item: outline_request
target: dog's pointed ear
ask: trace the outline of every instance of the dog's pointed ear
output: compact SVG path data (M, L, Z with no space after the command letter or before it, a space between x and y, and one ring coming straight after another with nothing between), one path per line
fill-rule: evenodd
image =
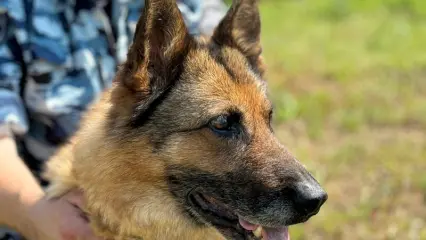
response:
M261 26L258 4L258 0L234 0L232 5L223 19L215 30L212 39L218 44L223 46L224 45L235 48L242 52L245 55L255 71L262 75L264 70L261 56L260 55L262 51L260 40Z
M142 94L145 99L149 95L161 95L161 92L170 87L178 76L180 71L182 62L189 50L190 43L194 40L189 34L183 18L175 0L145 0L144 10L137 24L132 46L130 47L126 61L123 66L123 75L121 78L122 83L132 91Z

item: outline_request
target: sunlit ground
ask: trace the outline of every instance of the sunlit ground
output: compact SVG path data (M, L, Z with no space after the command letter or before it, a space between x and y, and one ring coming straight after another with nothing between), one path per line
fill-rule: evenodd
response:
M312 172L329 193L329 199L320 213L305 224L290 228L293 239L345 239L426 239L426 8L426 0L320 0L262 0L261 6L264 53L269 69L268 80L275 105L275 130L282 141Z

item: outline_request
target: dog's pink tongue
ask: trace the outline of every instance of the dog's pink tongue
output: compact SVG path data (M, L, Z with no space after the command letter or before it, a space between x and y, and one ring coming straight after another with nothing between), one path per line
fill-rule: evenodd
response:
M290 236L289 234L288 227L278 228L271 228L263 227L262 234L264 240L290 240Z
M264 240L290 240L289 232L287 227L278 228L274 228L262 227L262 236ZM258 228L259 226L246 221L240 218L239 222L242 227L247 230L252 231Z
M239 221L240 225L245 229L251 231L255 230L260 225L256 225L248 222L240 218Z

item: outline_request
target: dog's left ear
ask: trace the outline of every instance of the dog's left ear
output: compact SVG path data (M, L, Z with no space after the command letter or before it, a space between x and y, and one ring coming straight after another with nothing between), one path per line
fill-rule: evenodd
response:
M144 10L137 24L132 46L130 48L127 55L127 60L122 66L118 74L119 85L129 91L124 92L132 98L134 104L132 124L140 125L148 119L157 106L172 88L177 81L183 68L183 62L187 55L194 40L188 32L182 15L175 0L145 0Z
M217 44L232 47L237 49L245 55L253 69L261 75L263 76L264 68L261 56L262 48L261 49L260 38L261 27L260 16L258 6L258 0L234 0L233 4L224 18L215 30L212 38Z
M189 34L183 18L175 0L145 0L144 10L137 24L132 46L130 48L128 53L126 62L123 67L123 71L125 75L121 80L124 85L130 90L144 95L152 99L170 86L177 79L183 61L189 50L189 46L193 40Z

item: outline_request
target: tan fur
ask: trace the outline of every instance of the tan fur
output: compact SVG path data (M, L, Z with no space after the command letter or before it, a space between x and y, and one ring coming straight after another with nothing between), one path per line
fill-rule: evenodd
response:
M85 210L88 214L92 225L98 234L111 240L154 239L225 239L214 227L202 227L196 224L187 216L170 192L166 179L168 166L179 166L190 169L200 169L208 173L221 174L238 171L243 165L251 169L254 181L259 181L267 188L279 188L283 178L276 169L303 168L294 158L275 138L269 128L269 115L272 107L266 95L265 83L262 79L264 68L260 54L261 50L259 41L260 23L255 0L241 0L233 7L210 39L205 38L191 39L187 33L182 19L173 0L147 0L145 11L138 24L134 42L129 52L127 61L118 72L112 88L88 111L77 134L47 163L45 176L52 183L46 192L50 198L59 197L74 188L82 189L85 195ZM232 148L207 128L193 129L212 116L222 114L229 108L237 109L243 116L242 123L251 139L248 149ZM162 104L158 105L145 127L130 126L137 113L137 107L142 106L144 112L162 93L172 89ZM179 130L172 134L156 127L173 123ZM180 80L174 85L167 81L177 76ZM253 20L247 26L245 17ZM161 142L161 148L157 147L157 142Z
M106 93L104 99L91 110L82 124L81 129L70 144L64 147L47 164L46 178L51 180L52 184L47 191L48 197L52 198L60 196L74 188L80 188L84 190L88 203L85 210L89 213L93 228L102 236L116 240L127 239L140 239L141 236L145 239L223 239L214 229L194 228L187 224L186 218L179 215L174 203L169 194L158 190L162 188L167 189L160 177L163 167L148 159L140 160L141 156L150 156L150 144L142 141L134 145L124 148L117 146L111 142L103 135L104 119L110 105L107 100L111 93ZM131 174L133 168L143 169L144 175ZM126 159L137 158L140 165L136 166ZM123 159L114 163L101 161L107 159L115 159L117 158ZM125 187L131 182L138 182L138 186ZM135 148L142 150L134 153Z
M121 91L129 91L115 84L112 91L106 93L102 100L91 109L81 124L81 128L70 144L62 148L47 164L46 178L53 182L47 191L50 198L61 196L73 188L80 188L84 190L88 203L86 211L90 214L93 227L101 235L115 240L128 239L132 236L143 236L143 239L224 239L214 228L207 229L196 227L190 227L185 216L180 216L173 199L170 196L163 178L164 174L163 162L156 159L149 159L152 154L152 147L147 139L139 138L137 142L126 145L118 145L111 136L106 135L106 117L111 108L125 105L127 101ZM264 121L265 109L269 109L269 104L259 90L258 84L254 81L255 75L241 71L241 79L251 79L248 83L242 85L230 80L225 70L214 62L204 51L191 52L189 60L185 65L189 66L188 74L194 77L199 73L211 72L200 76L206 85L196 87L198 92L193 92L192 98L201 100L206 104L205 108L212 112L216 112L232 103L241 107L253 119L247 119L247 123L254 125L260 121ZM200 162L198 157L186 158L188 153L185 149L185 141L190 141L192 145L199 145L200 152L191 151L192 155L204 155L209 151L219 151L219 149L205 149L202 136L194 136L188 139L173 139L175 146L171 145L166 151L174 152L176 156L174 160L176 164L195 165L210 172L224 172L234 167L230 164L213 162ZM245 67L246 63L242 57L237 55L230 62ZM122 119L127 119L131 113L120 112ZM225 49L231 59L235 50ZM120 95L120 100L114 99L114 94ZM265 140L259 139L259 143Z

